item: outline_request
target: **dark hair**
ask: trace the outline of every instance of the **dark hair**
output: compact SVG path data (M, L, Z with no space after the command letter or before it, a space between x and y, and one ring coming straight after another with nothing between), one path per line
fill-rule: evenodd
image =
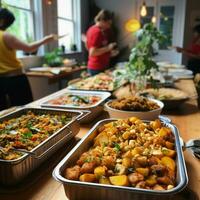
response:
M15 20L15 17L12 12L5 8L0 8L0 22L2 19L3 23L0 25L0 29L4 30L8 28L8 27L12 25L12 24Z
M200 33L200 24L196 25L193 29L193 31L198 33L199 35Z
M96 16L95 18L95 22L104 21L108 21L113 19L113 13L112 13L109 11L105 10L101 10Z

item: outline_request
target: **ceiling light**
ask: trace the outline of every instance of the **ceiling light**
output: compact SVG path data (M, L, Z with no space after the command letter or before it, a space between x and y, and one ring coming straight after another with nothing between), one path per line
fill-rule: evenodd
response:
M151 20L151 22L155 24L157 20L156 17L157 16L153 16Z
M46 0L46 4L51 5L52 5L52 1L54 0Z
M147 11L146 4L147 3L143 2L140 13L141 16L143 17L147 15Z

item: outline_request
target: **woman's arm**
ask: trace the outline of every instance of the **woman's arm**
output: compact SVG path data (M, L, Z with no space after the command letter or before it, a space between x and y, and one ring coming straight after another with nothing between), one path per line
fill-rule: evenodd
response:
M92 56L99 56L105 53L110 52L115 48L116 44L117 43L110 43L110 44L104 47L98 48L93 47L89 49L89 55Z
M3 38L4 41L6 46L8 47L6 48L17 50L22 50L26 52L32 52L37 50L40 46L45 44L54 40L54 36L53 34L45 37L42 39L35 42L33 42L29 44L24 42L20 40L14 36L8 33L4 33Z
M196 54L192 53L188 50L180 47L176 47L176 51L185 55L192 58L199 59L200 59L200 54Z
M183 53L182 51L183 54L189 57L197 59L200 59L200 55L191 53L191 52L184 51Z

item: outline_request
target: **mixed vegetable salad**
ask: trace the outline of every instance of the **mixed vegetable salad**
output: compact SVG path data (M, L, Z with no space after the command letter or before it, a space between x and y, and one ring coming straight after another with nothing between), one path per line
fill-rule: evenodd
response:
M49 114L45 113L37 114L29 110L27 113L15 118L10 119L6 120L0 122L0 159L9 160L17 159L23 155L21 152L15 151L18 149L24 149L29 151L31 150L42 142L69 122L72 119L65 114L58 115L56 114Z

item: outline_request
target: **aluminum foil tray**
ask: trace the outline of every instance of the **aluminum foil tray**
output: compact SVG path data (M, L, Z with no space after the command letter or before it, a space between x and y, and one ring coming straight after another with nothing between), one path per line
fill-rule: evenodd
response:
M176 187L170 190L163 191L159 191L143 189L128 187L115 186L111 185L107 185L95 183L84 182L68 180L63 176L63 172L67 167L71 167L72 163L76 163L81 154L89 149L93 140L97 134L96 130L104 124L117 120L115 119L106 119L98 122L72 150L56 167L53 172L53 177L64 185L65 192L67 197L71 200L87 200L91 199L99 200L103 200L107 199L112 200L119 200L123 199L130 200L134 199L135 200L139 199L140 200L148 199L149 200L161 198L166 200L171 199L171 197L175 195L181 191L187 185L188 179L184 160L182 150L179 139L179 133L177 128L173 125L169 123L164 123L167 127L171 128L172 131L175 137L175 141L177 156L176 163L177 161L177 177L176 181L177 183Z

